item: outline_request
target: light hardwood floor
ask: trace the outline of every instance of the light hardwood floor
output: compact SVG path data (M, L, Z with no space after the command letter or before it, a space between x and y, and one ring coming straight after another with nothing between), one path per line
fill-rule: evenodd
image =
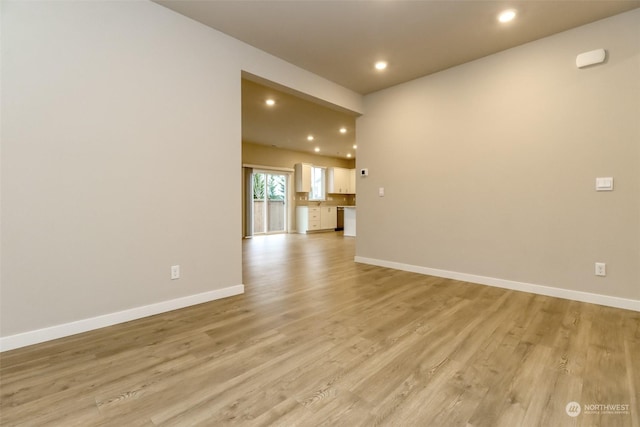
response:
M333 232L313 235L283 235L255 238L244 242L244 279L246 294L1 354L1 425L76 426L224 425L337 426L640 426L640 313L460 282L354 263L354 240ZM574 418L567 415L565 407L572 400L584 405L629 405L627 414L583 413Z

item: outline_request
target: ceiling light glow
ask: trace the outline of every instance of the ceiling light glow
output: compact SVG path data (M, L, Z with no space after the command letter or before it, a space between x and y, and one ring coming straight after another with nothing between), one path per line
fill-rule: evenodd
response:
M320 150L320 148L319 147L315 147L314 151L317 152L321 151Z
M375 63L375 68L380 71L384 70L386 69L388 64L387 63L386 61L379 61Z
M271 106L275 105L275 100L273 99L268 99L265 101L266 105Z
M516 10L507 10L503 12L498 16L498 20L503 23L506 23L511 21L515 18L516 14Z
M309 141L313 141L314 139L313 135L309 135L308 137L307 135L307 140Z
M353 149L357 149L357 145L355 143L353 146Z
M347 158L351 158L352 157L351 153L348 153L347 156Z
M347 131L348 130L344 127L343 127L339 129L340 133L345 134Z

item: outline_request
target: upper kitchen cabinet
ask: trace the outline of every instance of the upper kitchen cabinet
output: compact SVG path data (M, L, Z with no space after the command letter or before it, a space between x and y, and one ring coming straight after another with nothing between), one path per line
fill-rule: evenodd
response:
M356 169L349 169L349 187L350 193L355 194L356 194Z
M339 194L355 194L355 169L349 169L334 167L328 169L327 190L328 193Z
M312 164L299 163L295 165L295 191L300 192L309 193L311 190L311 174Z

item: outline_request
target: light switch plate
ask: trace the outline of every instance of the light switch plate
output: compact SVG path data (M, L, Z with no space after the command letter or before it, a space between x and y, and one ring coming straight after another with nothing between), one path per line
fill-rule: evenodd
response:
M600 177L596 178L596 191L612 191L613 189L613 177Z

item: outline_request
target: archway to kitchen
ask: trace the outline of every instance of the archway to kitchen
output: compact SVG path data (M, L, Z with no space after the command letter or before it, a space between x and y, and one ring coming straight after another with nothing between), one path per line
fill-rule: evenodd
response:
M242 74L242 161L244 169L243 178L243 238L264 232L264 228L254 222L266 215L255 209L260 203L253 203L263 195L256 187L261 185L260 176L253 171L286 175L285 185L289 191L280 205L273 203L272 209L283 210L287 226L282 231L290 233L297 231L295 209L299 206L307 206L311 200L325 206L355 205L355 191L344 188L330 188L327 184L333 170L354 170L356 154L355 124L356 114L343 109L331 108L317 100L248 74ZM312 197L308 189L296 188L294 169L296 164L303 164L321 168L325 173L321 197ZM256 233L255 229L262 230Z
M355 171L355 122L357 114L323 104L318 100L264 80L243 73L242 84L242 133L243 193L242 222L244 239L271 240L268 246L279 253L276 259L286 263L289 252L274 243L293 237L298 230L297 211L319 207L326 209L325 216L333 216L333 223L325 222L324 237L343 235L337 231L337 207L344 205L355 205L355 190L328 188L326 179L333 170ZM296 165L304 164L322 170L325 175L321 198L296 185ZM244 251L243 262L251 261L244 258L256 253Z

